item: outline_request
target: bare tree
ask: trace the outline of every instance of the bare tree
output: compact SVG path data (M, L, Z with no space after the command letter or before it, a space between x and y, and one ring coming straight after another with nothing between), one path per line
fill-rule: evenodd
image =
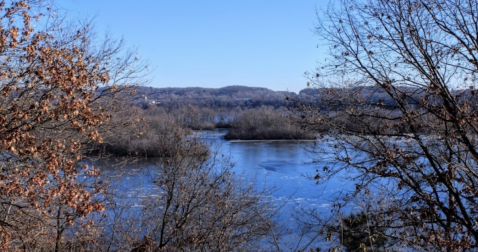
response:
M234 174L231 169L233 165L227 158L210 150L206 144L186 136L180 129L168 132L176 140L169 143L169 153L160 158L156 163L160 171L157 178L153 178L157 187L157 193L153 196L148 196L145 200L136 202L141 208L124 209L124 202L112 208L114 212L109 217L114 227L113 233L109 230L105 236L106 244L111 244L111 248L122 250L141 251L214 251L259 250L268 246L268 240L277 223L273 220L277 209L267 198L267 192L257 191L250 181L243 181Z
M422 250L462 251L476 248L478 240L478 192L475 187L478 180L478 160L477 139L478 128L476 82L478 71L478 2L471 0L369 0L365 1L343 0L332 3L326 12L319 14L317 33L329 48L330 55L311 77L311 81L320 88L321 100L329 104L318 109L308 105L301 106L301 113L308 128L326 124L332 138L319 144L331 143L318 151L320 162L331 161L317 173L316 179L329 178L336 175L344 176L355 184L354 189L335 201L336 216L351 202L366 198L388 199L380 203L368 202L375 207L367 209L375 224L386 229L384 233L392 244L402 244ZM322 219L320 225L324 234L329 233L338 222L327 222Z

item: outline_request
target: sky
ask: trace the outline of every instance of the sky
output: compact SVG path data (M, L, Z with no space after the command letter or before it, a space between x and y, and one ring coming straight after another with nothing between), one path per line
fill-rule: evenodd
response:
M181 0L62 0L57 3L70 19L94 18L95 27L100 32L109 32L116 38L124 38L127 47L137 48L140 57L147 60L152 71L148 86L159 87L207 87L216 88L233 85L264 87L274 90L297 92L307 87L304 72L313 70L325 50L317 46L319 42L313 31L317 20L316 11L325 8L326 1L321 0Z

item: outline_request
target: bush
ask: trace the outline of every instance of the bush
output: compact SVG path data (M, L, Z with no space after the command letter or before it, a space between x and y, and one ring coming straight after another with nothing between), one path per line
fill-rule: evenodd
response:
M263 108L245 110L242 114L233 120L230 130L225 136L226 139L260 140L271 139L315 139L314 133L307 132L303 131L298 124L294 123L292 119L293 115L284 110L275 110L270 108L262 107Z
M146 111L140 108L132 107L115 116L111 121L108 131L103 143L95 146L95 152L108 155L109 154L116 156L131 156L147 158L150 157L170 157L178 154L176 148L172 148L179 143L185 144L189 144L188 135L192 132L188 129L182 128L167 115L164 110L159 109ZM203 153L208 154L207 146L202 146ZM203 143L196 142L197 146Z

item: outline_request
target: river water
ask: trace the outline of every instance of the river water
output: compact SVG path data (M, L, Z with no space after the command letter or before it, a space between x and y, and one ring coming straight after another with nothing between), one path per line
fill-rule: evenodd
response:
M328 200L337 192L342 191L347 185L346 183L337 179L329 182L325 185L317 185L316 181L311 178L315 175L315 171L324 167L325 163L312 163L314 155L306 150L307 146L314 143L310 141L272 140L259 140L255 141L237 140L228 141L223 138L225 131L220 130L216 131L207 131L197 132L196 136L200 139L213 143L212 147L220 153L230 157L235 164L234 171L247 179L256 181L260 189L274 188L273 196L279 201L286 201L286 204L292 205L328 208L330 205Z
M315 171L323 167L325 163L312 163L313 154L304 149L314 142L310 141L295 141L273 140L249 141L236 140L228 141L223 138L226 132L225 130L216 130L212 131L197 131L194 136L210 144L212 151L229 158L235 164L232 170L238 178L253 182L258 190L267 190L272 188L271 199L282 207L279 213L278 220L289 223L292 234L297 226L295 224L294 215L299 208L309 209L314 208L323 213L330 212L330 199L336 194L348 187L346 183L338 179L329 181L325 184L318 185L311 177L315 176ZM141 199L158 196L158 190L154 182L159 174L158 167L153 161L147 161L125 166L119 175L116 168L101 164L103 176L114 182L115 190L122 193L137 202L135 206L140 207Z

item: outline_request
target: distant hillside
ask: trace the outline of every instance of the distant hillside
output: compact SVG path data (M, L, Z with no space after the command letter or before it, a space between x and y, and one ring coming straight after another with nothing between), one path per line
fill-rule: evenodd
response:
M276 108L289 106L291 104L290 100L298 100L307 103L313 104L318 107L327 107L328 103L337 96L332 97L329 93L332 90L335 95L340 94L336 88L307 88L302 90L297 94L293 92L283 91L275 91L265 88L241 86L228 86L221 88L203 88L199 87L179 88L159 88L138 86L133 101L142 107L159 106L168 109L173 109L188 105L196 106L200 108L205 108L218 109L222 108L231 109L239 108L244 109L268 106ZM356 95L365 98L365 103L380 103L384 105L392 107L396 105L393 99L381 88L374 86L363 86L354 88L342 89L346 95ZM419 99L423 90L409 87L403 87L399 90L413 95L417 100L410 100L408 104L415 104ZM465 90L464 96L468 95ZM457 93L462 91L454 91Z
M301 90L298 95L300 100L307 102L312 102L318 105L325 105L340 96L345 97L345 96L363 99L364 104L374 104L379 103L383 104L384 108L396 106L396 102L382 88L375 86L360 86L362 87L346 88L342 89L334 88L309 88ZM407 102L411 105L415 105L422 95L423 90L409 87L399 87L400 92L407 93L409 97L415 97L415 100L410 100Z
M293 97L297 99L298 95L292 92L280 91L275 91L265 88L238 86L229 86L221 88L202 88L198 87L186 88L165 88L143 87L136 87L135 102L147 106L155 105L170 108L174 108L185 104L194 105L199 107L220 108L224 107L229 108L250 108L264 106L281 107L289 104L285 97Z

